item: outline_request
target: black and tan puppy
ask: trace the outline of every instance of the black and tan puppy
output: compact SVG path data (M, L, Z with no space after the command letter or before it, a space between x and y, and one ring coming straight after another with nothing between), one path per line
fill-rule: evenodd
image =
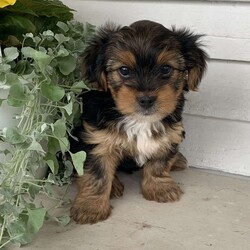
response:
M106 26L100 29L88 45L83 56L83 77L103 91L91 91L83 95L83 103L84 107L82 127L76 129L75 134L79 139L79 144L72 143L72 150L86 150L88 156L84 167L85 174L77 179L79 192L71 209L71 215L77 223L95 223L105 219L111 214L110 197L114 196L118 197L122 195L123 185L115 175L118 165L125 159L133 159L139 167L143 167L142 194L146 199L161 202L177 201L182 193L181 189L171 177L169 173L171 169L186 169L187 162L184 156L178 152L178 146L184 138L184 131L182 123L182 114L184 103L184 92L190 90L196 90L206 67L207 54L201 49L199 42L200 35L195 35L187 30L169 30L160 24L149 21L138 21L129 26L123 27Z

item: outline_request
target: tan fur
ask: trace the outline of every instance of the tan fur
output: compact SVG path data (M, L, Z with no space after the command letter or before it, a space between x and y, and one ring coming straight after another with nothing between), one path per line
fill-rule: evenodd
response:
M105 182L102 180L97 182L90 174L86 173L82 176L77 179L78 187L78 193L73 205L71 209L71 217L77 222L81 224L88 223L92 224L105 219L110 215L111 211L111 207L109 203L109 199L111 190L112 182Z
M181 195L183 192L174 180L170 177L169 172L171 170L184 170L187 166L187 159L179 152L169 160L165 166L163 162L157 160L148 162L144 167L142 186L142 193L145 199L149 200L153 200L159 202L166 202L179 200ZM176 142L179 141L178 136L173 136L174 132L172 135Z
M174 161L171 167L171 171L179 171L183 170L187 168L187 160L179 151L174 157Z
M130 69L134 69L136 66L136 61L135 57L132 52L128 51L119 51L116 55L117 59L120 61L121 65L122 66L126 66L130 68Z
M114 71L119 69L120 67L125 66L131 69L134 69L136 66L136 61L135 57L131 51L121 50L116 50L111 52L115 54L115 58L110 58L107 63L107 70L110 71Z
M202 73L200 69L198 68L194 68L190 70L188 76L188 82L187 80L189 88L189 89L193 91L197 91L198 89L198 85L200 81L200 79L202 75Z
M183 58L180 54L173 50L167 51L164 50L158 55L157 60L157 64L162 65L168 65L176 69L183 70L185 65L184 63L185 63Z
M166 129L167 137L168 137L170 142L175 144L180 144L182 142L183 138L182 133L183 135L184 130L182 122L179 122L175 124L172 128L168 127L166 127Z
M110 198L121 198L119 197L123 196L124 186L117 176L116 175L112 183L112 188Z
M183 192L173 179L170 177L169 172L174 161L174 158L168 162L166 166L164 163L159 161L149 161L144 167L142 186L142 193L145 199L149 200L153 200L159 202L171 202L179 200L181 195Z
M171 85L165 85L159 89L157 97L157 105L159 112L160 113L164 115L169 114L173 112L176 106L178 98L178 94Z
M122 86L119 90L114 96L115 101L117 106L122 114L134 114L137 103L136 105L136 99L138 94L137 91L125 86Z

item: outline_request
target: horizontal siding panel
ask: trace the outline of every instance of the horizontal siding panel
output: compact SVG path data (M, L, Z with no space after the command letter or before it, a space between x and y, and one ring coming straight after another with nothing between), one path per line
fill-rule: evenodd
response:
M189 27L199 32L204 33L210 36L223 36L233 38L246 38L250 39L249 20L250 22L250 5L246 3L230 3L212 2L190 1L93 1L71 0L62 0L68 5L77 11L74 16L79 20L84 21L88 21L94 24L99 25L105 23L108 19L126 25L140 19L151 19L162 23L168 27L175 24L181 27Z
M202 168L218 170L236 174L238 174L250 176L250 123L245 123L233 121L227 121L216 119L198 117L189 115L184 115L184 124L186 132L186 138L181 147L181 151L187 158L190 166Z
M215 59L223 59L243 61L250 61L250 31L249 27L250 19L250 4L246 3L228 3L200 1L111 1L95 1L65 0L63 1L77 11L75 14L76 19L84 22L87 21L96 25L101 25L109 20L117 22L118 24L127 25L137 20L144 19L154 20L163 24L167 27L174 25L178 27L188 27L196 32L207 34L205 41L208 46L207 50L211 57Z
M204 43L206 46L205 50L206 50L209 55L212 59L221 59L228 60L241 61L250 62L250 39L231 38L206 36L205 38L204 36ZM250 28L250 19L249 21L249 30Z
M210 116L219 118L232 119L246 121L250 121L250 63L244 63L216 61L211 61L208 65L208 70L201 84L198 92L189 92L186 96L187 100L185 110L186 113L191 114L205 116Z

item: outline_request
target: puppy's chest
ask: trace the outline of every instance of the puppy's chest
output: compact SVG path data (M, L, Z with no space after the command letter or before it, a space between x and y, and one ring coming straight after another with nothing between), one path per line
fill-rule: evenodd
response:
M127 150L129 153L135 160L139 166L143 166L144 163L153 156L160 155L160 152L165 151L171 146L171 141L168 137L165 128L161 122L152 123L144 122L138 122L128 121L123 124L123 129L126 135L127 135L126 140L122 145L123 149Z

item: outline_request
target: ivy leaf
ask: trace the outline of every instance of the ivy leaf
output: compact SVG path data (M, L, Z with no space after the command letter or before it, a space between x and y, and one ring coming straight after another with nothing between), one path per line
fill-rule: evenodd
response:
M27 86L23 85L19 83L15 83L17 84L13 84L10 88L8 99L8 104L12 106L19 107L26 103L25 102L29 101L34 100L34 96L28 93L29 90L28 90Z
M25 95L25 90L23 85L19 84L15 84L13 85L12 85L10 89L9 94L10 95L18 99L22 99Z
M27 149L32 151L36 151L40 153L45 154L45 152L40 143L39 143L35 140L33 139L32 143L30 145Z
M13 214L14 216L18 216L19 213L23 211L18 207L14 206L9 202L6 202L0 206L0 211L1 215L8 215ZM13 198L13 193L12 196Z
M73 162L75 168L79 176L83 175L83 166L84 162L86 159L86 153L83 151L79 151L81 152L78 152L74 154L70 152L70 155Z
M67 33L69 29L68 25L63 22L59 21L57 24L58 27L66 33L66 31Z
M4 49L5 59L7 62L10 62L14 60L18 57L19 53L17 49L18 48L12 47L8 48L6 48Z
M5 128L7 129L3 129L3 131L5 135L6 136L4 136L7 142L14 144L21 143L25 142L26 138L25 136L20 134L18 130L14 128Z
M31 239L27 239L24 236L26 230L25 226L25 222L24 222L27 218L27 216L23 216L23 218L21 218L17 221L15 221L6 225L8 232L10 236L11 242L19 246L22 244L27 244L30 240Z
M57 174L59 169L59 165L56 157L55 154L53 154L49 152L48 152L44 158L44 159L48 165L50 169L53 174Z
M14 73L10 72L11 73L7 73L6 76L6 84L11 85L9 86L17 84L18 85L18 84L21 85L21 81L19 79L18 75ZM21 88L22 87L23 89L22 93L23 91L24 93L24 86L17 86L16 88L20 87L18 88ZM16 92L21 91L20 89Z
M6 83L6 75L4 73L0 73L0 86L3 85L7 84Z
M62 88L58 86L51 83L43 83L41 87L42 94L49 99L53 101L59 101L63 98L65 94L65 90Z
M84 42L80 40L76 40L75 42L74 40L74 50L80 53L82 53L85 47L85 43Z
M73 55L69 55L65 57L59 57L57 58L58 64L59 69L62 74L64 75L68 75L75 70L76 66L76 59Z
M60 151L60 145L57 139L53 138L54 137L49 137L48 142L48 152L52 153L50 154L55 154Z
M34 200L36 195L37 194L38 194L41 188L36 185L35 185L30 182L28 186L28 193L31 199Z
M69 143L68 139L64 137L65 138L60 138L58 139L61 151L63 154L67 151L69 150Z
M10 97L12 96L9 96L7 102L7 104L10 106L17 107L21 107L26 103L20 100L15 100L17 99Z
M86 84L82 81L77 81L79 82L75 82L71 87L71 90L76 93L81 93L83 89L85 89L89 90L89 89Z
M41 34L43 34L43 36L53 37L54 36L54 32L50 31L52 30L49 30L45 31Z
M62 46L61 46L57 54L59 57L65 57L69 55L69 51L67 50Z
M49 197L53 197L54 191L51 185L51 183L53 183L55 182L50 179L51 178L51 174L50 173L47 179L47 181L51 181L50 182L46 182L43 187L44 187L44 190Z
M70 220L70 217L68 215L64 215L62 216L57 218L57 222L60 224L58 225L65 226L68 224L69 224Z
M72 175L74 166L73 165L71 161L70 160L66 160L65 162L64 160L64 164L66 168L64 172L64 178L67 178L71 176Z
M33 234L37 233L43 225L46 213L46 209L45 208L41 208L31 209L27 208L28 214L28 219L26 229L28 233Z
M69 116L72 114L73 110L73 105L72 101L70 102L66 105L62 107L64 110L65 108L65 110Z
M61 120L57 120L52 126L52 129L54 133L55 136L59 138L61 138L65 136L66 134L66 124L65 124L66 122L64 120L60 119Z
M35 52L36 50L30 47L23 47L21 50L22 53L24 57L31 58L33 58L35 54Z
M5 64L1 63L0 66L0 72L7 73L10 71L11 67L9 64Z
M59 44L66 42L70 40L70 38L65 36L62 34L56 34L55 37L56 41L57 40Z
M49 185L51 189L51 190L49 191L53 193L53 189L51 185L51 184L55 184L56 183L56 179L54 174L49 173L48 178L47 176L47 180L50 185Z
M47 66L49 65L53 58L48 55L44 52L40 51L35 51L34 55L34 59L38 65L42 72L43 71L44 71Z
M51 160L46 160L46 162L50 169L53 174L57 173L56 172L54 164L55 163Z
M64 154L65 152L69 150L69 142L67 138L66 137L60 138L56 138L58 139L50 137L48 143L48 152L52 153L50 154L55 154L60 151Z

